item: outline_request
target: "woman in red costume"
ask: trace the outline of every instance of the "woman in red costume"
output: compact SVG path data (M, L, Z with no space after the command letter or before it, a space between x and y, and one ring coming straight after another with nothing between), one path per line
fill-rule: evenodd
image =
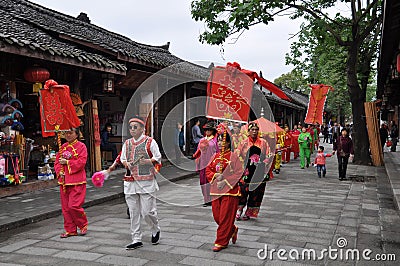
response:
M215 222L218 224L217 232L217 236L214 244L213 251L218 252L228 246L230 239L232 239L232 243L235 244L237 239L238 227L234 225L235 219L235 213L238 206L240 191L238 184L243 171L243 165L238 156L231 151L231 140L229 134L226 134L225 141L223 134L218 136L218 144L220 151L213 156L211 161L206 170L206 176L211 185L210 192L212 199L212 211Z
M216 126L214 122L210 121L203 127L205 132L205 137L200 140L197 151L192 155L196 160L196 169L199 173L200 179L200 183L204 201L203 205L204 207L212 205L211 204L210 189L210 185L205 174L206 168L212 157L218 150L217 139L217 131Z
M284 130L285 130L284 141L284 150L282 158L283 163L289 163L290 161L290 157L292 146L292 142L293 144L292 137L293 139L291 132L289 131L289 127L286 126Z
M66 132L65 135L67 142L62 145L59 153L56 154L55 168L60 186L60 194L62 211L64 219L64 225L65 233L61 234L60 238L65 238L78 235L77 228L80 228L80 235L85 235L87 232L88 221L85 213L82 207L85 201L86 189L86 176L85 167L87 159L87 148L82 142L78 141L79 129L75 128Z
M270 173L266 166L270 159L269 155L270 149L267 141L259 136L259 125L255 122L250 122L248 126L249 136L248 138L241 142L236 151L241 158L245 158L244 163L246 166L242 177L239 184L242 193L236 215L236 220L249 220L250 217L257 218L263 198L266 184L270 177ZM241 217L244 209L247 204L247 208L245 214Z
M296 124L291 132L292 138L292 146L291 150L294 154L294 159L297 159L299 156L299 149L298 138L301 132L300 131L297 126Z

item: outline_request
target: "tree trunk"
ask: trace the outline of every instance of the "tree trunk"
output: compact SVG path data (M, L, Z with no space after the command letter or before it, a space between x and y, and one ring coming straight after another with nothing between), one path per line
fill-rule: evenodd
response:
M366 97L366 92L361 90L360 86L357 79L357 43L355 40L350 47L348 51L347 70L347 83L348 89L350 96L350 100L352 105L353 123L353 129L352 136L354 147L354 163L366 165L371 163L371 159L369 153L369 140L367 132L365 114L364 104Z

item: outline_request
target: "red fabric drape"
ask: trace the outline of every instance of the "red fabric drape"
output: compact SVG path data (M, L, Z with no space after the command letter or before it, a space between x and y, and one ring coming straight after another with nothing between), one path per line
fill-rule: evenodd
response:
M207 104L206 108L208 117L219 119L217 118L235 121L245 121L247 122L250 110L250 105L252 97L252 92L253 82L249 77L238 70L237 69L216 67L211 72L208 84L207 93Z
M249 76L253 81L257 80L259 84L282 99L289 101L291 101L289 97L279 88L275 85L269 81L259 76L256 72L249 70L241 69L240 65L236 62L232 63L227 63L227 68L231 67L232 68L236 68L240 70L243 73Z
M317 123L322 124L323 120L323 111L327 95L329 90L333 90L334 89L330 86L322 84L310 84L311 89L308 108L307 113L305 120L305 123L311 124L315 124Z
M69 130L73 128L79 127L80 123L79 119L76 114L76 112L71 100L69 87L66 85L59 85L53 80L47 80L44 89L40 90L39 94L40 109L42 132L42 137L55 136L55 126L58 125L60 126L59 130Z
M258 76L256 72L248 70L242 69L238 63L234 62L235 63L229 63L224 67L216 67L212 69L209 77L207 91L207 104L206 108L208 117L215 118L219 118L236 121L245 121L247 122L250 110L250 105L252 97L252 92L254 81L257 80L259 84L279 97L286 100L290 101L290 99L285 93L272 83Z

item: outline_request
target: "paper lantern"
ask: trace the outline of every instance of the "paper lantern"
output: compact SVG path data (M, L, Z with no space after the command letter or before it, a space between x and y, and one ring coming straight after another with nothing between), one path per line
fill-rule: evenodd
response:
M27 69L26 70L24 73L24 77L26 81L34 83L33 88L33 92L38 92L41 87L42 89L42 87L41 83L49 79L50 75L49 71L46 69L41 67L35 66Z

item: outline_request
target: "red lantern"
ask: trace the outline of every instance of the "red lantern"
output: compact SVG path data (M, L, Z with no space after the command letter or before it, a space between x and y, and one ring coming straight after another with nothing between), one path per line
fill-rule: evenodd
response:
M26 81L34 83L40 83L45 81L50 78L50 74L48 70L44 68L34 66L27 69L24 73L24 77Z

